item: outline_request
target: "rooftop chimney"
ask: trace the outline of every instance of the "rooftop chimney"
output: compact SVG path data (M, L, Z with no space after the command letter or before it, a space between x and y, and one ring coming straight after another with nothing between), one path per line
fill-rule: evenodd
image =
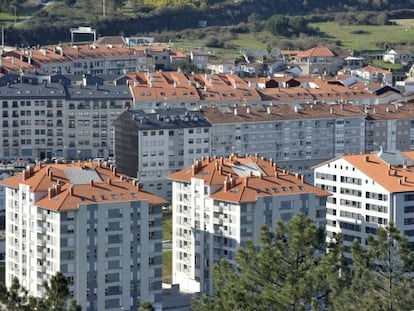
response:
M90 186L93 187L94 185L94 181L92 178L90 181Z
M59 180L58 180L56 185L55 186L55 195L59 195L57 194L61 193L62 184L59 183Z
M50 199L55 196L56 192L55 193L55 189L54 187L50 187L49 189L48 187L48 198Z
M29 176L29 172L26 170L24 170L23 173L23 180L27 180L29 178L28 174Z

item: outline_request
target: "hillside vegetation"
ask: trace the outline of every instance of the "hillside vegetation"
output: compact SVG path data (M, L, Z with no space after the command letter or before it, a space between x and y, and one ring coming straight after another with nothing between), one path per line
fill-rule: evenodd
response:
M197 29L203 20L208 26L229 26L245 23L249 33L260 32L265 26L274 36L279 35L285 38L296 38L303 34L307 36L319 36L317 28L307 27L308 22L336 21L337 23L384 24L391 18L414 18L414 0L395 1L383 0L338 0L334 1L314 0L261 0L259 5L257 0L97 0L59 0L47 5L40 5L40 0L0 0L0 11L7 13L4 20L8 28L6 32L6 42L11 45L53 44L70 41L69 27L89 25L96 28L101 35L123 35L127 36L151 33L163 34L167 32L181 32L187 29ZM22 17L29 3L39 10L28 15L25 21ZM221 43L211 38L212 46L220 47ZM224 43L238 38L225 38ZM176 40L170 34L168 40ZM360 12L372 11L367 15ZM239 30L245 34L247 30ZM20 21L15 25L14 20ZM287 30L283 34L281 30Z

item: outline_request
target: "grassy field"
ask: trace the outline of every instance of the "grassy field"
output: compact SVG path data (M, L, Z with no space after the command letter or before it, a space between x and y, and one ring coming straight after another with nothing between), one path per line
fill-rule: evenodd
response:
M172 280L172 251L170 250L168 250L163 252L163 261L162 265L163 283L167 283L171 284Z
M384 49L384 43L394 44L409 43L414 43L414 29L409 22L411 20L402 20L401 25L397 19L394 25L381 25L377 26L359 25L339 25L335 22L314 23L310 24L313 27L317 27L326 35L322 36L333 41L340 41L343 48L356 49L361 50L380 49Z
M264 32L252 33L246 33L238 34L237 39L231 41L229 42L237 48L246 49L266 49L267 45L266 43L270 38L274 38L275 37L268 32L266 31L262 31Z
M163 222L162 227L163 233L162 231L163 239L164 240L172 240L172 215L171 211L163 211Z

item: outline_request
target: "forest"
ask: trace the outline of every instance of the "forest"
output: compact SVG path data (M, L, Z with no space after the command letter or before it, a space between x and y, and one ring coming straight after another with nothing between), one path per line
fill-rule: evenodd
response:
M205 21L208 26L227 26L247 22L249 17L255 15L258 21L265 22L275 14L287 16L306 16L307 21L316 20L334 20L339 13L339 19L346 19L348 14L355 14L366 11L372 12L374 17L378 11L393 17L410 18L414 15L414 0L395 1L383 0L338 0L334 1L312 0L261 0L259 6L256 0L239 0L235 1L223 0L85 0L59 0L31 13L30 18L15 25L8 25L6 31L6 41L12 45L24 45L47 44L69 41L69 28L81 25L87 25L98 29L99 33L105 35L123 35L128 36L146 33L160 33L166 31L178 31L197 28L200 21ZM24 13L31 2L48 0L0 0L0 10L17 18ZM298 33L295 24L290 26L292 34ZM363 23L370 23L370 19L364 19ZM46 26L48 37L44 36Z

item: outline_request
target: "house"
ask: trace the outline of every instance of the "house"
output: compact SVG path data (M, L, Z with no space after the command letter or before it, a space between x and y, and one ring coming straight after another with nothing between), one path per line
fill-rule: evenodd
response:
M411 52L407 50L399 49L389 49L383 56L383 60L384 62L388 62L394 64L405 63L409 63L413 60L413 56Z
M170 61L172 70L176 70L179 68L184 65L184 66L189 64L189 56L182 52L176 51L178 52L171 51L170 56Z
M195 65L198 70L205 70L209 61L210 55L210 53L201 51L202 50L191 50L190 53L190 58L191 62Z
M360 78L365 82L368 83L378 82L381 83L388 85L392 85L393 83L393 79L392 72L388 70L386 70L373 66L369 65L364 67L352 70L351 69L351 74Z
M206 69L212 74L235 74L240 72L242 66L238 65L236 65L234 61L209 61L207 64L205 69Z
M291 64L300 67L303 75L311 75L313 74L322 75L334 73L343 66L344 59L336 55L326 47L315 47L305 51L301 51L295 54L292 59Z

